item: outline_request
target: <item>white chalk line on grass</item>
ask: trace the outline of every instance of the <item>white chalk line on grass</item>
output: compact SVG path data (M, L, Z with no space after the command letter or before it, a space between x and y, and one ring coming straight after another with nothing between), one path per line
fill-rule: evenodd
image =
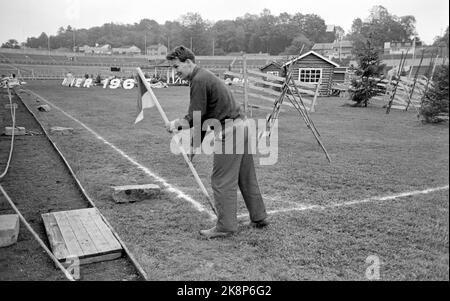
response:
M58 110L66 116L71 119L78 123L98 139L113 149L126 159L136 166L145 173L163 185L166 189L168 191L176 194L178 198L184 199L193 205L195 209L201 212L206 212L212 220L217 218L211 211L207 209L201 204L180 190L176 188L144 166L139 163L134 159L129 156L123 151L102 137L96 132L74 117L67 113L63 110L51 102L31 90L27 90L33 93L37 97L41 99L53 107Z
M372 197L360 200L357 200L340 203L335 203L330 205L324 206L316 205L300 206L292 208L288 208L276 210L273 210L266 212L270 215L295 211L318 210L323 210L341 207L362 204L371 202L382 201L387 201L405 197L431 193L439 191L448 190L450 185L440 187L413 191L396 194L388 196L384 196ZM243 214L238 216L239 219L243 219L248 218L248 215Z

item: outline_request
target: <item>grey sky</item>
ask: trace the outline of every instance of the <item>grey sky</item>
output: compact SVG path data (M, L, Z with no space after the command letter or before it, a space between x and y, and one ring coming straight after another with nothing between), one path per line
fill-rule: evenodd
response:
M0 14L0 44L11 38L15 38L20 42L31 36L38 36L42 31L54 35L59 27L70 25L76 28L87 28L100 25L109 22L133 24L144 18L152 19L162 24L166 21L174 21L187 12L199 12L203 19L213 21L224 19L232 20L247 13L258 14L266 7L275 15L285 12L292 14L299 12L304 14L313 13L322 17L327 24L339 25L348 33L354 19L358 17L365 19L369 14L369 9L376 5L382 5L392 14L399 16L411 15L415 16L417 21L416 28L420 38L430 45L436 35L441 35L448 25L449 21L449 0L323 0L317 1L307 0L168 0L75 0L16 0L2 2Z

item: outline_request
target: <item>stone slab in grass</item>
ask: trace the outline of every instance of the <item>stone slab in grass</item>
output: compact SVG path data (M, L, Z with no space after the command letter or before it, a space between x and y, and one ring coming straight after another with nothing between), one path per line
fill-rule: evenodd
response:
M50 128L50 134L55 135L69 135L73 134L74 131L73 128L69 128L63 127L55 126Z
M14 133L15 136L21 136L26 135L26 131L25 127L16 127L14 131L12 127L5 127L4 134L8 136L10 136Z
M112 196L113 200L117 203L132 203L141 201L149 199L153 199L159 196L161 189L158 185L152 184L146 184L142 185L137 185L115 186L111 187L112 191Z
M0 247L4 247L9 246L16 243L17 241L18 236L19 232L19 216L15 214L10 214L12 215L0 215Z

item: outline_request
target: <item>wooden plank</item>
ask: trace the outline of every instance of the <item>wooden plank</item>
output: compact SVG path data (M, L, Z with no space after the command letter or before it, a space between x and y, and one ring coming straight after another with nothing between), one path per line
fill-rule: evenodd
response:
M44 223L44 225L51 248L54 255L58 260L61 260L67 258L69 254L67 247L57 222L53 214L51 212L46 214L42 214L42 218Z
M271 98L267 97L257 94L253 93L249 93L249 96L251 96L256 98L265 100L269 101L273 103L275 103L276 99ZM285 100L284 100L282 104L283 105L293 107L293 105Z
M404 99L396 96L394 100L394 102L401 104L407 105L407 100Z
M80 210L77 212L81 221L86 228L89 229L89 234L93 241L97 250L102 253L104 252L108 252L115 249L111 247L111 246L108 241L102 234L99 228L92 218L89 215L89 211L87 210Z
M314 91L306 90L299 88L298 87L299 92L312 96L315 96L316 94Z
M258 78L249 76L248 79L248 80L252 82L259 83L270 86L280 88L284 87L283 86L283 85L268 81ZM236 77L240 79L243 79L243 75L239 73L231 72L227 71L229 72L225 72L224 74ZM248 73L250 73L249 71Z
M122 249L121 245L120 244L111 231L103 221L100 216L99 214L94 211L89 211L88 214L96 224L101 233L108 242L108 243L112 249Z
M263 92L267 94L269 94L278 97L281 95L281 92L278 92L271 89L266 88L258 87L252 84L248 84L248 88L256 91Z
M90 256L99 253L94 243L80 220L76 211L67 211L63 214L65 214L72 228L80 246L83 251L84 256Z
M259 83L266 85L267 85L274 87L281 88L284 86L281 84L279 84L271 82L256 78L252 77L248 77L249 81Z
M93 257L81 258L80 261L80 265L90 264L91 263L107 261L117 259L123 256L121 252L117 252L115 253L105 254Z
M276 81L284 82L286 78L277 76L270 74L268 74L260 72L253 70L247 70L248 74L256 75L262 77L266 78L267 79L278 80Z
M273 109L273 107L266 106L257 104L249 104L249 107L251 107L255 109L259 109L272 111ZM280 108L280 112L285 112L285 110L281 109Z
M254 93L251 93L250 91L249 96L255 97L254 98L266 100L271 102L273 103L277 99L268 97L258 94Z
M64 213L65 212L54 212L53 214L63 237L68 251L68 256L71 256L82 257L84 254L72 229Z
M377 95L379 96L375 96L370 99L375 100L383 101L386 99L384 99L384 95Z
M248 88L253 90L256 91L261 92L272 95L278 97L280 96L281 92L278 92L271 89L266 88L258 87L252 84L250 84L249 83ZM242 88L245 86L241 83L235 83L233 82L232 86Z
M223 73L225 74L223 75L228 75L239 78L239 79L243 79L243 74L229 71L227 71Z

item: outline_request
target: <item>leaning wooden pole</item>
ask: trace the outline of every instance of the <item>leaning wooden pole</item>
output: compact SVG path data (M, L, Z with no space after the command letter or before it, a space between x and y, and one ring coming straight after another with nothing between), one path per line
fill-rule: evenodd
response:
M414 80L413 85L411 89L410 95L408 101L407 107L406 107L405 111L407 111L410 105L413 95L417 81L418 77L418 74L422 64L424 56L424 51L422 51L422 53L420 61L414 77Z
M389 102L387 106L386 114L389 114L390 112L391 107L396 95L397 89L399 85L401 73L403 69L406 58L409 50L407 50L403 58L403 51L402 54L401 59L399 65L399 69L397 73L397 77L395 85Z
M307 126L310 129L319 145L322 149L323 150L328 161L331 163L331 159L327 151L324 146L319 137L320 136L314 124L307 113L306 107L304 105L301 99L300 97L300 99L301 107L298 103L294 96L293 97L295 101L295 102L288 97L289 101L290 100L293 105L304 119ZM288 88L292 95L293 93L288 85L287 87Z
M193 175L197 183L210 204L211 208L217 217L217 211L215 207L212 199L209 195L206 189L197 173L195 168L192 163L189 159L185 151L182 146L177 143L177 145L182 155ZM167 116L157 100L157 99L152 90L149 83L145 79L145 77L141 69L137 67L137 71L141 79L148 91L151 95L160 114L165 124L169 123Z
M1 184L0 185L0 191L4 196L9 204L18 216L20 220L30 232L35 239L44 250L50 258L55 264L64 274L67 279L71 281L76 281L73 277L54 255L47 247L36 232L33 229L20 212L13 202L9 196L3 188Z

